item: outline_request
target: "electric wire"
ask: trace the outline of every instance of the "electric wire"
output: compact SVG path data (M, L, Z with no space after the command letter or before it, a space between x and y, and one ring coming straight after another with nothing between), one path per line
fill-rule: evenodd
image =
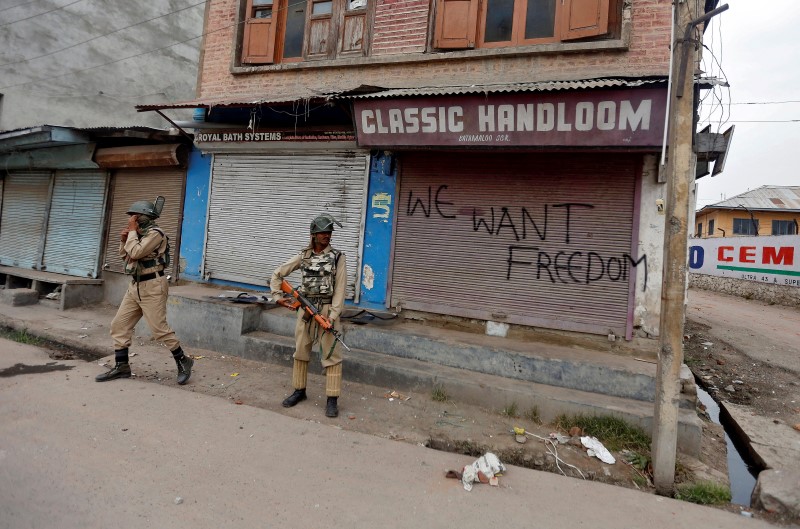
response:
M181 45L217 32L225 30L238 26L247 22L248 18L244 18L243 20L229 24L193 37L164 46L104 63L89 67L72 71L67 73L30 80L22 83L0 86L0 90L22 86L43 81L48 81L53 79L57 79L114 64L130 59L139 57L167 49L172 47ZM284 7L273 10L273 15L297 6L306 4L306 0L298 0L297 2L289 3Z
M40 55L32 57L28 57L17 61L0 64L1 67L19 64L50 56L76 47L113 34L118 32L144 24L205 4L205 0L161 15L126 26L114 30L104 34L93 37L66 47L62 48Z
M39 13L29 16L25 18L15 20L1 24L0 23L0 27L4 27L16 23L32 19L33 18L60 10L83 1L85 0L74 0L73 2Z

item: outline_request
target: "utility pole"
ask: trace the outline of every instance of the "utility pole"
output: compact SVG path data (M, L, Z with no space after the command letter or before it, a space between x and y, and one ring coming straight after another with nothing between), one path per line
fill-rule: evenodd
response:
M674 24L678 40L672 43L673 65L671 75L676 81L671 86L669 124L669 153L666 170L667 180L666 222L659 347L657 370L652 456L654 468L654 484L659 495L673 496L674 488L680 384L680 371L683 360L683 340L688 253L688 227L690 190L695 174L695 160L693 150L694 122L694 71L702 36L697 27L715 15L727 9L727 4L697 18L696 9L699 3L692 0L673 0L676 4Z

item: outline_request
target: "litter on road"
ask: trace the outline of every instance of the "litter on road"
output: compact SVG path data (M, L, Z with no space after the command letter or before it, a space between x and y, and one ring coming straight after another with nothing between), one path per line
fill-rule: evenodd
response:
M587 454L591 457L596 457L605 463L610 464L615 464L616 461L612 454L608 451L600 441L594 437L584 436L580 438L582 445L587 448Z
M474 482L487 483L493 486L499 486L499 482L497 476L505 472L506 468L496 455L489 451L471 464L464 467L461 472L451 470L446 473L446 477L461 480L465 490L471 491Z

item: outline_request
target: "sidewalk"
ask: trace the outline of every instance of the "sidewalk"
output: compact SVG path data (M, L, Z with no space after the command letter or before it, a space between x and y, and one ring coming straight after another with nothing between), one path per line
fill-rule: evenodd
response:
M180 528L327 527L377 528L483 528L491 526L510 528L591 526L595 529L617 529L622 527L727 528L770 528L764 521L640 492L508 465L498 488L480 484L467 493L458 481L444 478L445 471L470 463L473 458L343 430L339 424L315 421L312 405L297 412L311 415L301 420L174 387L172 371L164 384L144 384L134 379L98 384L93 379L99 367L79 360L52 361L42 350L3 341L0 362L0 429L4 443L0 452L0 528L49 527L90 529L113 526L128 529L161 527ZM49 315L44 325L51 331L94 334L101 327L84 320ZM134 360L167 376L167 371L149 345ZM208 383L208 368L201 358L197 376L188 387Z
M173 388L220 398L232 405L242 405L271 411L293 418L416 445L431 446L470 455L462 457L465 465L487 450L495 451L505 463L558 473L558 467L566 474L582 481L577 472L567 465L573 465L591 480L635 488L636 470L620 461L613 465L607 465L587 456L583 449L569 445L560 445L558 454L561 464L557 465L544 443L534 440L520 446L509 432L513 426L519 426L541 437L547 437L553 426L536 424L533 409L490 410L449 400L442 402L433 401L430 394L407 392L400 388L380 387L348 382L346 372L338 419L324 418L324 378L315 366L311 365L309 381L309 400L291 409L284 409L280 403L290 392L291 371L288 367L245 359L213 351L188 348L187 352L197 358L191 381L185 386L176 386L174 364L166 348L142 336L136 336L131 351L131 362L137 380L145 380ZM83 351L107 366L114 362L108 329L116 308L102 305L60 312L55 302L42 300L38 305L18 307L0 305L0 324L28 331L78 351ZM695 472L697 479L727 482L726 469L713 466L713 462L681 456L681 463ZM711 432L710 442L723 443L721 432ZM106 368L89 364L96 375ZM76 356L68 351L59 355L66 359ZM502 411L515 411L516 418L504 415ZM114 381L107 384L128 384L128 381ZM390 395L399 389L398 396Z

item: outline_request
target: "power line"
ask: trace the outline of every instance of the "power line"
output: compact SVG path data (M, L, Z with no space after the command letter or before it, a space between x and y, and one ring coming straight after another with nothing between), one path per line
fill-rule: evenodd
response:
M33 0L29 2L21 2L21 3L10 6L0 9L0 12L2 12L18 7L25 5L27 5L32 4L40 0Z
M70 3L60 6L28 17L11 21L0 25L0 27L4 27L15 23L27 20L46 14L63 9L70 6L82 1L84 0L76 0Z
M783 101L760 101L728 103L731 105L766 105L781 104L800 103L800 100L787 100Z
M37 56L26 58L18 61L0 64L0 67L14 65L53 55L63 51L65 51L109 35L140 25L174 14L205 4L205 0L165 14L132 24L89 39L84 41L79 42L69 46Z
M46 81L76 74L127 60L170 48L174 46L180 45L216 32L228 29L245 23L248 19L243 20L229 24L208 32L165 46L112 61L62 74L54 76L45 77L11 85L0 86L0 90L22 86L42 81ZM273 15L296 6L306 4L306 0L300 0L286 5L286 7L273 11Z

